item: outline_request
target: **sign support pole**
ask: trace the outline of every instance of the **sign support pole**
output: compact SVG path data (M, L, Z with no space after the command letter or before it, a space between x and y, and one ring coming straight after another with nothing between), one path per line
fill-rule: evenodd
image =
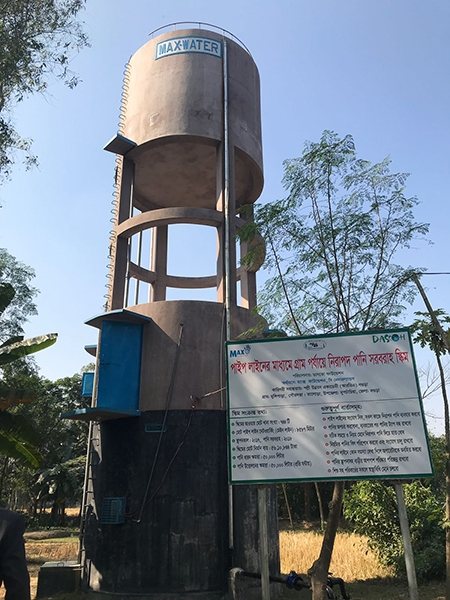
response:
M408 519L404 497L403 488L401 482L394 482L394 484L397 500L398 512L404 548L405 559L410 600L419 600L415 566Z
M270 600L269 560L268 526L268 518L267 503L268 501L267 486L261 484L258 488L258 509L259 531L259 542L260 550L259 554L260 564L261 580L262 600Z

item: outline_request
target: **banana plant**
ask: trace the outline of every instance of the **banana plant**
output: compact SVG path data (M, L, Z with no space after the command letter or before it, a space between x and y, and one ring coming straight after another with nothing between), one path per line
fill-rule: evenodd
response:
M39 434L35 429L31 420L22 415L9 412L5 410L19 404L31 402L34 398L32 390L13 388L0 378L0 454L18 459L36 469L40 463L40 458L38 450L39 440ZM0 346L0 368L12 362L53 345L57 339L57 333L51 333L24 340L24 336L15 336L9 339ZM14 298L15 292L13 286L8 283L0 283L0 315L4 312Z

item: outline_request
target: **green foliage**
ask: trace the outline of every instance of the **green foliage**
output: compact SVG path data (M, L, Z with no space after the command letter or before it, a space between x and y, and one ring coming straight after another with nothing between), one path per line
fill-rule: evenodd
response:
M37 314L34 298L38 290L32 286L31 282L35 275L34 270L23 264L10 254L4 248L0 248L0 342L3 342L12 337L23 334L23 325L27 321L28 317Z
M0 454L23 461L32 467L37 468L40 462L40 457L37 449L39 437L38 432L30 420L21 415L9 413L5 411L0 411Z
M396 252L409 247L412 241L425 236L429 226L415 221L413 213L417 200L405 194L406 173L391 173L389 159L376 164L358 158L353 139L350 135L340 138L333 132L325 131L318 143L307 142L301 157L285 161L283 182L288 193L286 198L260 206L254 215L259 229L270 245L266 265L272 273L259 297L261 310L271 324L296 333L294 317L303 333L357 330L395 326L404 306L412 300L416 291L409 281L409 269L394 263ZM287 307L288 297L293 313Z
M35 290L29 286L29 281L34 275L30 269L20 263L5 250L0 249L0 339L7 339L0 347L0 368L15 362L20 362L24 357L50 346L56 342L57 334L48 334L24 340L22 334L22 323L30 313L35 311L33 300ZM26 366L15 371L22 379L20 386L13 381L11 386L10 376L15 372L10 369L5 372L0 380L0 453L11 458L19 459L36 468L40 461L40 457L37 447L37 434L32 421L27 421L24 416L13 413L6 413L5 409L23 402L29 402L33 397L33 388L25 376Z
M69 67L72 54L87 45L87 39L77 18L79 12L85 4L85 0L0 0L0 45L2 49L0 56L0 175L8 175L17 150L25 152L27 165L33 164L36 158L29 154L30 141L22 138L15 129L11 118L13 106L29 95L36 92L42 93L46 91L48 77L52 75L62 80L70 87L74 87L79 80Z
M13 498L22 506L29 506L32 514L36 514L39 508L50 504L54 510L53 523L60 522L64 519L64 507L70 502L78 502L82 486L87 440L87 424L80 422L61 419L62 413L82 406L81 389L81 375L77 374L54 381L44 379L35 374L25 375L19 374L9 376L9 385L24 385L23 381L27 378L35 396L35 402L15 408L15 413L32 422L38 434L36 447L41 459L39 468L15 461L8 460L1 496L11 504Z
M410 326L410 330L414 341L422 347L428 347L439 357L447 353L448 351L441 334L431 316L428 312L418 312L413 313L418 317ZM447 343L450 343L450 316L442 309L436 309L433 312L435 318L441 326L447 339Z
M434 473L434 477L423 481L423 484L429 486L438 500L444 507L445 497L445 489L446 485L445 480L446 456L446 444L445 435L437 436L433 435L429 435L429 444Z
M356 532L365 535L369 538L369 545L377 554L383 564L394 568L396 574L405 575L405 567L402 540L397 513L397 508L394 488L381 482L363 481L355 484L346 492L344 502L344 516L353 526ZM441 500L437 498L432 488L418 481L404 485L404 491L418 579L425 580L442 577L445 571L445 534L443 526L443 508Z

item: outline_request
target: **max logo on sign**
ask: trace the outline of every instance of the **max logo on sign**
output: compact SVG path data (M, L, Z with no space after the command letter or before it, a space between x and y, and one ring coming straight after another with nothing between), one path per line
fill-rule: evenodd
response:
M234 358L240 356L245 356L249 354L251 350L251 346L247 345L242 348L243 349L230 350L230 358Z
M181 37L169 39L163 42L159 42L156 47L156 59L162 58L170 55L186 53L198 53L211 55L221 58L222 54L222 46L221 42L209 38L197 37Z

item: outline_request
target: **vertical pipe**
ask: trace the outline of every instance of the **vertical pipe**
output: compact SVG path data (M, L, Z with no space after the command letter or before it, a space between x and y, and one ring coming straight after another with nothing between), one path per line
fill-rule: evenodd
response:
M85 521L88 495L89 491L89 478L92 477L91 466L92 442L94 426L93 425L93 421L89 421L89 425L87 443L87 448L83 486L82 494L81 509L79 551L79 561L82 566L83 577L85 577L86 566L84 558L84 543ZM93 387L93 391L91 401L91 407L95 407L97 404L98 378L101 342L101 332L98 333L97 346L95 360L95 365Z
M130 278L129 267L131 259L132 249L132 238L127 238L126 269L126 281L124 295L124 301L123 306L126 308L129 304L129 298ZM134 185L134 165L133 167L133 176L131 181L130 190L130 194L129 211L128 218L131 218L133 215L133 207Z
M137 260L138 267L139 266L141 266L142 252L142 244L143 232L141 231L138 236ZM139 302L139 292L140 280L136 278L135 295L135 304L136 306Z
M223 143L224 149L223 157L224 163L224 246L225 274L225 299L226 341L231 340L231 304L230 300L231 296L230 257L230 172L229 149L229 129L228 106L228 69L227 42L225 37L223 37L223 107L224 139ZM233 486L228 483L228 489L229 527L228 531L229 537L229 548L233 550L234 544ZM227 442L227 452L231 451Z
M400 526L403 540L405 559L410 600L418 600L418 590L415 566L413 553L408 519L404 497L402 484L395 481L394 485L397 498L397 503Z
M131 257L131 241L129 238L128 242L127 253L127 264L126 281L125 285L124 298L123 307L126 308L129 304L129 296L130 280L129 265Z
M80 533L79 548L78 559L84 572L85 569L84 560L84 540L85 522L87 499L90 466L90 459L92 443L92 436L93 422L89 420L89 426L87 444L87 450L83 486L81 506Z
M224 254L225 262L225 298L226 320L226 340L231 340L231 305L230 307L231 289L230 256L230 179L229 142L229 130L228 107L228 74L227 43L226 38L223 38L223 91L224 105L223 109L224 115L224 208L224 239L225 250Z
M268 528L268 513L267 509L268 497L268 489L266 485L258 486L258 509L259 531L259 544L260 548L259 555L261 578L261 584L262 600L270 600L270 589L269 566L269 551Z

